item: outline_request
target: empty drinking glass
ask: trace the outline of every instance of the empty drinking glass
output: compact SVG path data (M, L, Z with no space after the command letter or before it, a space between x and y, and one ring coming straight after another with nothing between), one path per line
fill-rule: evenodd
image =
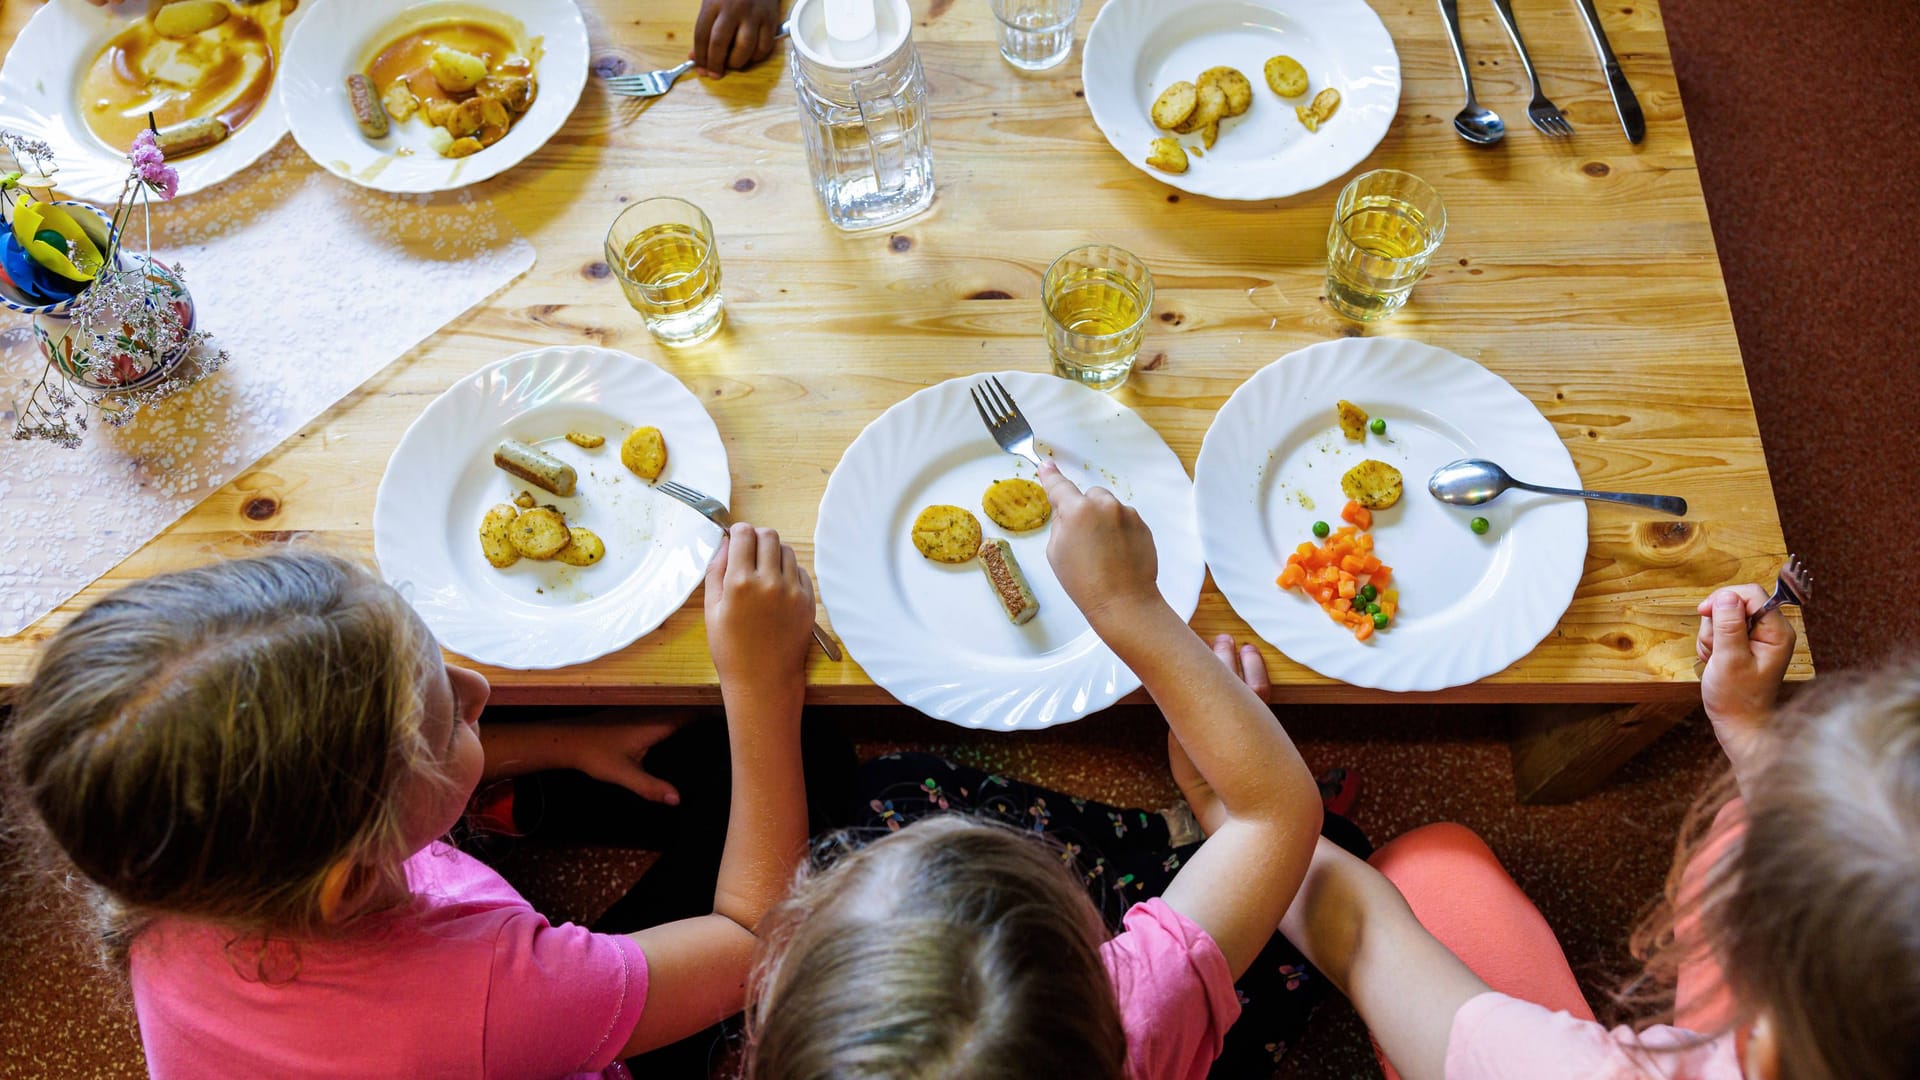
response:
M992 10L998 22L999 47L1004 59L1016 68L1032 71L1045 70L1064 62L1071 52L1081 0L991 0Z

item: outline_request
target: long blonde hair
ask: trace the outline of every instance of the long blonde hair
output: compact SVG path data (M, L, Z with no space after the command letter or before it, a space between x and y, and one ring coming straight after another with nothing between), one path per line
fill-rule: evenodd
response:
M1637 929L1632 947L1646 967L1617 997L1652 1020L1669 1018L1680 967L1706 958L1719 966L1735 1007L1721 1031L1744 1028L1764 1012L1772 1023L1782 1077L1794 1080L1907 1080L1920 1075L1920 663L1909 662L1860 678L1826 678L1771 720L1779 750L1744 792L1744 831L1726 842L1710 836L1708 825L1738 790L1729 777L1709 791L1690 813L1663 901ZM1718 844L1711 863L1687 876L1686 868L1703 849ZM1690 922L1700 928L1696 939L1675 931Z
M344 858L395 876L405 856L400 798L407 776L436 774L420 732L427 633L399 595L363 567L335 556L302 552L233 561L160 576L127 587L88 607L44 646L30 680L16 696L5 756L12 816L41 852L79 872L98 912L109 958L122 963L132 935L153 915L172 914L216 921L243 933L303 935L319 929L318 894L327 869Z
M1098 951L1107 934L1098 914L1056 850L1036 836L978 819L949 815L921 820L803 877L790 898L761 923L762 941L749 991L746 1075L751 1080L934 1080L982 1076L1119 1080L1125 1073L1126 1046L1115 995Z

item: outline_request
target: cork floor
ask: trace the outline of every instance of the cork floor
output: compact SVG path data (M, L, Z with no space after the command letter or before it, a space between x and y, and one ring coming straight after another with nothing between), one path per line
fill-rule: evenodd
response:
M1788 545L1819 568L1823 600L1805 617L1822 671L1853 666L1920 645L1920 608L1900 601L1920 572L1919 452L1913 448L1920 393L1915 347L1920 286L1889 253L1920 251L1920 217L1905 207L1920 173L1920 92L1906 71L1920 38L1909 0L1805 0L1786 18L1754 19L1747 0L1690 0L1666 4L1664 12ZM1516 806L1500 715L1489 709L1317 708L1283 712L1312 766L1359 768L1365 786L1355 817L1377 843L1428 820L1458 820L1484 835L1557 932L1595 1001L1623 964L1625 933L1643 902L1657 893L1684 803L1719 766L1711 734L1696 719L1663 737L1598 794L1569 807ZM88 947L47 885L0 875L0 1077L135 1078L145 1071L124 992L90 973ZM1169 794L1154 717L1141 710L1119 711L1055 732L981 738L891 710L819 717L845 723L866 752L911 744L1094 798L1155 803ZM504 868L537 906L557 917L590 918L640 873L645 858L628 852L515 855ZM1376 1075L1362 1030L1349 1010L1329 1006L1282 1070L1288 1078L1346 1078ZM1593 153L1626 153L1616 134L1595 132ZM1848 568L1863 566L1869 577L1850 594Z

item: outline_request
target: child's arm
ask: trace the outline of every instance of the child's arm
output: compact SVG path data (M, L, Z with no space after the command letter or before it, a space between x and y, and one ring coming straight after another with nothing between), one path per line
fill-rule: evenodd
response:
M781 20L779 0L703 0L694 28L691 58L700 72L712 77L722 77L729 68L743 69L770 56Z
M1221 949L1236 978L1246 970L1270 938L1306 872L1321 822L1321 806L1311 774L1268 708L1238 676L1227 669L1160 596L1156 583L1157 561L1150 532L1134 511L1098 487L1084 495L1049 464L1039 472L1055 510L1047 554L1059 580L1100 636L1137 675L1166 716L1174 734L1219 801L1222 821L1164 892L1165 902L1207 931Z
M1702 702L1743 793L1772 754L1774 740L1768 729L1768 721L1795 647L1796 635L1791 623L1776 610L1763 617L1749 637L1745 623L1750 614L1764 605L1768 595L1758 586L1751 584L1717 590L1699 604L1700 624L1696 643L1698 657L1705 666L1701 679Z
M1279 928L1352 1002L1388 1058L1405 1080L1441 1080L1454 1014L1472 998L1489 990L1485 983L1420 924L1395 886L1370 865L1323 838L1314 850L1311 867Z
M684 717L623 723L531 723L491 722L480 725L479 734L485 753L484 782L546 770L574 769L604 782L620 785L651 801L677 806L680 796L671 784L645 770L644 757L653 747L682 726Z
M812 583L774 531L735 524L707 573L705 601L707 631L727 713L732 773L730 814L712 913L635 933L649 965L649 999L623 1053L633 1055L692 1034L741 1009L759 921L784 895L807 842L807 819L799 735L806 659L814 610Z

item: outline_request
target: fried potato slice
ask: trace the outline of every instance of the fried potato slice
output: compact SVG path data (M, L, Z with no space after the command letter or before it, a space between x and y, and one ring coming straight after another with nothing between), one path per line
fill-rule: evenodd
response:
M1167 87L1156 99L1150 111L1151 118L1154 124L1163 129L1175 129L1176 125L1183 123L1194 111L1198 102L1197 89L1193 83L1182 80Z
M442 89L451 93L462 93L472 89L489 73L486 59L449 47L443 46L435 49L429 60L429 69L433 77Z
M1296 97L1305 93L1309 86L1308 74L1302 65L1292 57L1283 54L1274 56L1265 62L1264 71L1266 81L1275 94L1285 97Z
M505 568L516 563L521 556L511 541L510 530L519 513L513 505L502 503L491 507L484 516L478 532L483 552L489 563L497 568Z
M1035 481L1022 478L1010 478L993 482L984 494L982 501L983 508L988 517L1003 528L1016 532L1028 531L1046 524L1051 515L1051 505L1043 487Z
M1215 121L1202 128L1200 132L1204 148L1210 149L1214 146L1219 134L1219 122Z
M574 566L583 567L592 565L600 561L606 554L604 542L590 530L578 527L568 527L569 541L552 557L557 561Z
M565 435L566 440L583 448L593 449L602 446L605 441L605 437L601 435L569 430Z
M1316 94L1311 103L1311 107L1322 123L1331 118L1340 105L1341 97L1337 89L1328 86Z
M536 559L549 559L567 545L571 537L563 515L553 507L538 507L521 513L511 524L509 534L512 545L519 554Z
M668 459L668 452L660 429L650 426L636 427L623 441L620 452L622 464L637 475L651 483L658 478Z
M1173 127L1174 132L1185 134L1200 131L1208 125L1216 123L1226 115L1226 99L1224 91L1216 84L1199 87L1197 93L1198 100L1195 108L1185 121Z
M1403 479L1400 471L1388 463L1374 459L1366 459L1347 471L1341 479L1342 490L1350 499L1369 509L1376 510L1391 507L1399 501L1403 492Z
M1250 107L1252 99L1251 81L1239 70L1229 66L1216 66L1201 73L1196 81L1198 86L1217 85L1226 96L1227 107L1225 115L1229 117L1238 116L1246 112Z
M1178 174L1185 173L1189 166L1188 155L1178 140L1169 136L1164 136L1153 139L1145 163L1151 167L1167 173Z
M1344 399L1337 401L1336 411L1338 422L1342 432L1349 441L1364 441L1369 418L1368 413L1362 408Z
M934 561L953 564L965 563L974 557L982 541L982 531L978 518L963 508L942 503L925 507L917 516L912 527L912 541L923 556Z

